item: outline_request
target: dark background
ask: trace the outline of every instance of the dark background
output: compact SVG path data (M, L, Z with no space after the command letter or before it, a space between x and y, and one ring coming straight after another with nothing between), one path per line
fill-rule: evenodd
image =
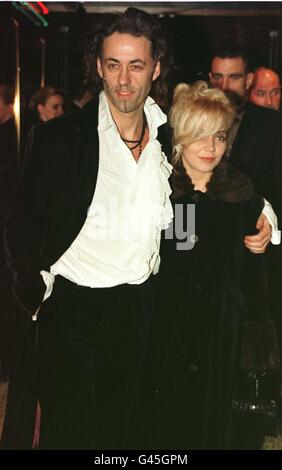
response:
M175 58L174 81L193 81L198 78L206 79L209 68L209 58L213 50L223 45L236 43L249 49L253 67L260 65L272 66L282 77L282 2L163 2L159 3L123 2L98 3L94 2L44 2L51 11L46 17L49 27L36 26L10 2L0 2L0 83L15 84L15 31L14 20L18 21L19 25L21 81L21 88L27 96L40 86L41 68L42 39L46 40L46 55L45 84L64 87L74 94L82 79L82 68L83 46L86 35L103 12L120 9L130 5L139 7L159 16L172 47ZM270 35L276 36L272 41Z

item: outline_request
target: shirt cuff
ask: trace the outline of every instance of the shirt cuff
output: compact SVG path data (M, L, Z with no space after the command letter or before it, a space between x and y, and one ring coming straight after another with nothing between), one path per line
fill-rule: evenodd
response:
M42 277L46 286L46 288L45 293L43 298L42 303L51 295L55 278L52 274L46 271L42 270L41 269L40 274ZM40 309L41 305L40 305L36 312L32 315L32 320L35 321L37 320L37 316Z
M264 198L264 202L265 204L262 213L265 215L269 222L272 228L271 244L275 245L279 245L281 241L281 233L279 229L278 231L278 226L277 217L270 203L265 199Z

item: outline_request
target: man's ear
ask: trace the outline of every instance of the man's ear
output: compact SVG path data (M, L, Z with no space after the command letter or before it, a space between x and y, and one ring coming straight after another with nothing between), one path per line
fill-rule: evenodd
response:
M209 78L210 84L212 79L212 74L210 71L209 73L208 76L209 74Z
M246 81L246 88L248 91L251 86L254 78L254 74L251 72L247 74Z
M97 64L97 70L99 75L102 80L103 77L103 73L102 68L101 61L99 57L97 57L96 66Z
M157 79L161 72L161 70L160 61L158 60L155 66L152 78L152 82L153 81Z

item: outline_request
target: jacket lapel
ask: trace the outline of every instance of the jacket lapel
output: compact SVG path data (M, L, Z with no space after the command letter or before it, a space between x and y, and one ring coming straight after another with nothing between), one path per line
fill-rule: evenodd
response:
M265 157L264 152L262 152L260 135L263 131L259 113L256 112L256 108L246 103L246 110L239 128L234 144L231 155L231 159L234 163L234 165L240 168L244 172L251 174L256 173L257 168L260 167L260 161L262 153L263 155L263 160Z
M73 196L74 211L75 217L74 217L72 230L78 234L86 219L88 209L92 201L96 185L98 172L99 160L99 150L98 121L98 100L93 100L86 105L75 117L72 123L73 131L79 135L78 140L78 145L75 152L74 164L72 170L74 172L73 177L74 183L75 181Z

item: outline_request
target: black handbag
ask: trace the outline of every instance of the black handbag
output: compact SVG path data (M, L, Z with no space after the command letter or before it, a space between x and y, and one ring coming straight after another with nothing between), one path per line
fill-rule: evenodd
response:
M259 322L251 321L244 324L240 370L238 376L235 397L233 401L233 411L235 427L246 434L254 434L264 436L277 436L279 432L279 388L281 380L280 357L277 344L277 338L275 326L271 319L263 322Z
M279 409L278 405L279 399L279 385L281 378L281 374L280 370L257 370L253 369L248 371L240 371L238 379L236 397L233 401L233 407L234 423L237 430L241 430L244 434L248 434L266 436L277 436L279 433Z

